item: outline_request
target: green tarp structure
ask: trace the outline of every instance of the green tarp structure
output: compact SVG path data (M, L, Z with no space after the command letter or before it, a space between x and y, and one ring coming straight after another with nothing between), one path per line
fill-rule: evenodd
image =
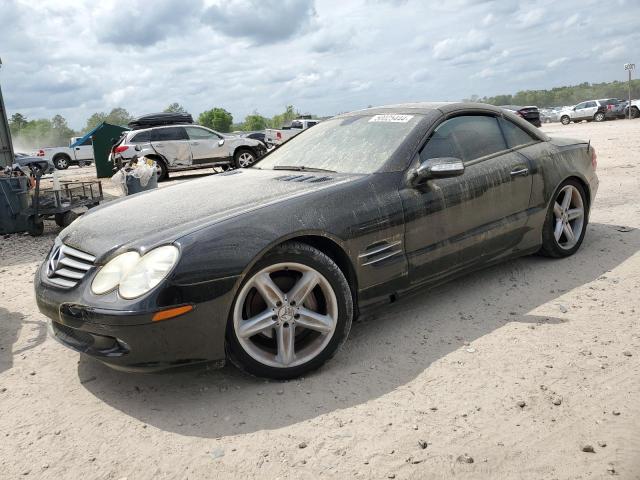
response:
M1 89L0 90L0 167L10 166L15 162L10 132Z
M122 135L123 132L130 129L123 127L103 122L91 131L86 134L83 139L91 137L92 139L95 163L97 174L97 178L109 178L115 173L113 169L114 165L108 159L112 147Z

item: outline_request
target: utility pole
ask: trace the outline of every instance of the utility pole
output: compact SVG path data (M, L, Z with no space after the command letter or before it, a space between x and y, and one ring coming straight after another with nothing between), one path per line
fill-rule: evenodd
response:
M11 166L15 161L10 131L4 103L1 88L0 86L0 167ZM0 58L0 68L1 70L2 62Z
M631 100L631 73L635 68L635 64L633 63L628 63L624 65L624 67L628 72L628 105L629 119L633 118L632 117Z

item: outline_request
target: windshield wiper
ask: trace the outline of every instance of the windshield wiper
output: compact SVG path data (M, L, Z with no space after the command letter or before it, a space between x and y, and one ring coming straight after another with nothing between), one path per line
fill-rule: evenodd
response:
M300 171L317 172L321 172L338 173L334 170L324 169L320 168L301 166L294 166L278 165L273 167L273 170L283 170Z

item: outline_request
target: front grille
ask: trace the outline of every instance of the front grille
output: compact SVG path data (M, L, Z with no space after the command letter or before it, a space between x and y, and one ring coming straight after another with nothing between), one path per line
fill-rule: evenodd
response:
M46 274L48 282L60 287L69 289L75 287L84 277L89 269L94 265L95 257L89 254L60 243L54 247L47 261Z

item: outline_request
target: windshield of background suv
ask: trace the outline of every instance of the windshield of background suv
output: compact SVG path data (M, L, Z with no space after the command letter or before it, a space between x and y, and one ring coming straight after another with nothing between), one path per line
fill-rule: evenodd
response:
M265 169L274 169L286 167L330 170L343 173L371 173L381 168L412 131L420 120L422 115L389 114L342 117L320 122L312 128L296 136L274 151L263 160L257 163L254 168Z

